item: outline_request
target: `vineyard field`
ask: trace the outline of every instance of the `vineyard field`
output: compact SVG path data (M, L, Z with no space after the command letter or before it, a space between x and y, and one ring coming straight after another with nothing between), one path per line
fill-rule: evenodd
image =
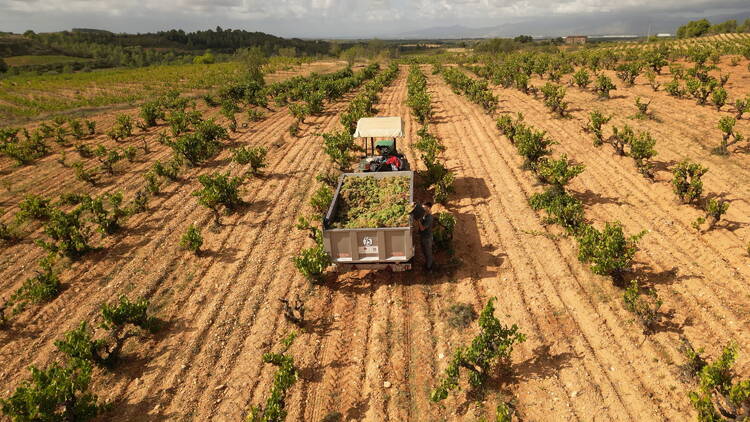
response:
M316 175L337 169L325 152L323 135L342 130L341 118L368 89L372 75L342 90L340 97L320 99L322 111L312 112L313 100L269 96L269 104L246 106L263 117L237 112L238 128L217 139L226 147L193 167L184 162L181 173L150 198L146 211L129 216L114 236L92 235L94 249L62 267L60 294L51 301L20 311L0 333L0 397L7 398L29 375L28 366L44 367L61 355L54 343L120 296L148 298L150 310L164 324L159 331L126 343L115 369L94 366L91 390L113 407L97 419L111 421L238 421L248 417L250 407L265 404L278 369L262 355L276 350L290 331L298 333L286 354L293 356L298 378L285 395L286 421L453 421L494 420L498 404L509 402L524 421L695 421L696 412L687 395L696 385L681 373L683 337L714 360L726 343L740 347L735 370L742 380L750 376L750 154L747 139L732 146L731 155L715 154L723 135L716 122L737 113L730 104L718 108L653 90L642 74L627 88L612 70L600 70L618 86L606 100L562 77L568 109L559 116L546 107L541 92L531 94L490 82L460 65L447 64L440 74L429 65L413 65L426 76L427 107L422 109L425 130L413 110L409 65L400 63L394 80L386 80L374 99L371 115L402 117L405 136L397 145L417 174L415 198L422 203L438 196L424 180L430 172L418 140L428 131L445 147L439 154L452 178L447 200L434 204L433 213L448 211L456 218L452 255L437 249L438 272L422 272L423 253L418 246L414 269L404 273L365 271L326 273L321 284L309 283L292 260L314 242L300 226L300 218L314 214L310 199L319 194ZM64 193L83 193L96 197L121 191L127 200L137 196L155 163L168 163L178 147L166 140L173 129L162 116L153 127L133 129L134 135L118 141L105 133L127 115L138 121L141 103L164 94L161 83L184 90L202 116L227 128L226 105L206 105L200 96L231 81L239 72L237 63L218 63L214 74L195 71L192 65L36 77L25 85L12 78L0 81L0 127L37 114L86 109L99 131L85 142L109 150L139 149L133 160L120 159L112 173L101 172L95 185L75 177L74 161L91 170L104 162L105 153L83 156L74 144L51 145L54 152L22 167L5 155L0 158L0 219L9 226L29 195L56 200ZM618 220L627 234L642 233L632 264L622 276L653 289L664 302L648 334L623 303L623 288L610 277L595 274L581 258L575 235L546 221L529 203L545 186L511 140L499 131L498 117L519 115L527 126L543 131L552 141L550 157L563 155L585 168L564 189L583 206L586 221L598 228ZM516 345L507 365L489 374L483 391L469 391L466 382L440 404L430 398L458 347L470 344L477 332L477 316L493 296L496 316L503 324L517 324L526 340ZM656 140L651 179L642 175L630 157L618 155L609 144L596 147L586 125L594 109L612 117L604 131L625 126L648 131ZM27 222L27 236L0 251L0 301L10 298L37 269L36 263L48 254L33 241L46 238L44 219ZM706 166L704 196L732 205L711 230L695 230L694 221L706 213L694 205L678 202L672 188L673 168L687 158ZM202 176L219 173L240 178L241 204L227 214L209 211L196 192L207 184ZM750 94L750 71L747 58L732 66L724 57L712 75L731 74L724 87L732 101ZM331 74L345 68L344 61L306 63L264 75L268 84L314 73ZM235 159L240 146L264 151L265 166L249 170ZM304 301L304 322L300 328L285 317L284 298ZM181 239L190 224L202 228L199 253L181 249ZM650 119L636 119L636 96L649 101ZM463 327L454 320L456 305L469 306L472 315ZM488 82L473 91L453 87L455 80ZM750 138L750 112L733 127ZM528 84L540 88L549 81L532 74ZM664 85L673 79L666 67L656 80Z

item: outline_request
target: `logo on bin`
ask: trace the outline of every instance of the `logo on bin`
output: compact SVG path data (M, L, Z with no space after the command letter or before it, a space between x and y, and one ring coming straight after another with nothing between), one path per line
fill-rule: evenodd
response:
M358 249L358 254L378 254L378 246L373 246L374 241L372 237L366 236L362 238L362 245Z

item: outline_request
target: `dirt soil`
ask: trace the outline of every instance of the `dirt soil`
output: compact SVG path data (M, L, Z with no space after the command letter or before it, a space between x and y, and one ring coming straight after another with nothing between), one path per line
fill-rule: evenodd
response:
M621 220L630 234L647 229L632 277L639 276L664 299L663 314L654 334L646 336L622 303L622 290L578 262L574 240L547 226L528 205L528 198L543 188L523 166L512 144L497 132L494 118L450 88L426 67L434 114L431 130L445 143L448 167L456 173L455 191L447 207L457 218L455 249L460 268L438 274L357 272L330 276L323 286L310 286L295 269L290 259L311 242L294 226L298 217L310 213L308 201L317 186L313 175L330 167L318 134L341 127L337 119L354 93L327 107L324 115L308 118L296 139L287 133L293 118L284 107L233 135L232 145L268 146L268 168L242 185L247 206L210 231L212 215L190 195L198 186L196 175L217 171L246 172L230 161L228 150L203 167L188 170L149 204L150 211L131 218L121 234L94 242L102 247L63 271L64 292L52 302L17 315L9 329L0 332L0 392L6 397L28 374L28 365L45 365L60 357L53 344L66 331L98 314L100 305L121 295L148 297L167 327L154 337L128 344L122 362L112 371L95 370L93 390L115 406L101 421L240 421L251 405L265 403L275 368L262 362L262 353L273 350L294 327L283 318L281 298L301 297L307 308L305 327L290 349L301 375L289 392L287 421L320 421L339 412L341 420L394 421L458 421L492 418L498 401L513 398L522 420L676 421L696 418L686 394L694 387L681 378L676 366L683 361L677 349L683 334L713 357L731 340L740 344L739 373L750 373L750 265L744 248L750 240L750 158L744 149L722 158L709 152L718 141L717 118L729 113L653 92L640 79L635 87L616 91L610 101L596 101L593 94L569 87L572 118L555 119L540 100L514 90L494 89L501 99L499 113L523 112L528 123L547 131L560 143L553 148L587 167L569 188L586 205L586 216L599 227L606 221ZM517 323L529 339L514 350L511 374L495 374L484 397L467 396L465 390L452 395L440 406L429 402L429 394L457 347L467 343L478 330L474 321L466 330L450 327L448 308L457 303L468 303L478 313L489 297L497 297L496 316L506 323ZM93 189L74 179L72 169L61 166L58 152L31 166L17 168L2 158L0 202L7 220L25 194L53 196L73 191L95 194L122 190L128 200L144 185L143 174L156 159L167 160L172 151L154 141L162 127L147 132L152 152L133 163L119 162L117 174ZM617 157L608 145L596 149L581 127L593 107L616 114L613 123L648 128L657 139L656 183L644 179L629 158ZM700 213L695 207L676 204L669 182L669 168L686 156L711 168L704 178L706 192L732 201L725 219L712 231L698 234L690 225ZM31 240L42 237L39 228L23 242L6 248L0 256L0 297L6 297L33 273L42 252ZM413 147L419 128L406 104L406 66L381 96L377 115L404 117L406 136L401 148L414 168L423 168ZM197 257L178 248L180 236L193 221L204 228L204 252ZM658 121L633 121L635 95L651 96ZM729 80L731 95L750 92L746 70ZM745 120L738 127L747 134L750 128ZM69 161L79 156L70 148Z

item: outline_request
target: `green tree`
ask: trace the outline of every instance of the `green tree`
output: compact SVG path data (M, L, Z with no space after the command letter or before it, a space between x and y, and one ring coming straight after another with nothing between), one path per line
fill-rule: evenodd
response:
M685 38L698 37L707 33L711 26L710 22L706 18L694 21L687 22L688 24L679 27L677 31L677 38Z

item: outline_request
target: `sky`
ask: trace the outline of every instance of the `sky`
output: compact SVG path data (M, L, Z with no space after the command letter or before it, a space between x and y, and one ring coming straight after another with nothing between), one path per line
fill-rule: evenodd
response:
M440 0L96 0L0 0L0 31L22 32L29 29L41 32L64 30L76 27L105 29L117 32L147 32L176 28L187 30L207 29L217 27L261 31L280 36L309 38L396 37L405 34L418 34L424 29L458 26L468 28L501 27L508 25L508 31L538 35L563 35L566 31L590 29L605 32L620 33L635 30L633 22L647 22L673 30L672 25L696 17L733 15L750 13L750 0Z

